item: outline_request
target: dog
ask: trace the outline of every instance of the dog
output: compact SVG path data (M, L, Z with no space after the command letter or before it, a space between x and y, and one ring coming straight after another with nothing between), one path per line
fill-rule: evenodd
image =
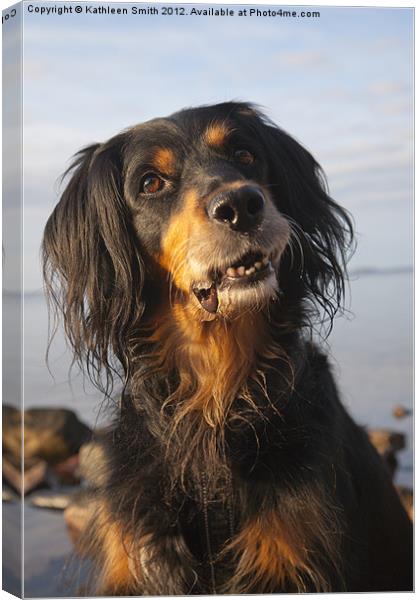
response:
M123 387L115 425L107 443L107 481L97 493L97 504L86 547L96 569L94 593L102 595L158 595L234 593L399 591L412 589L412 527L379 455L342 406L328 360L313 340L318 326L327 334L343 300L347 258L353 247L352 218L329 195L321 168L309 152L250 103L231 102L185 110L132 127L103 143L83 148L68 173L69 181L45 228L43 247L44 274L48 296L62 318L75 358L109 397L117 380Z

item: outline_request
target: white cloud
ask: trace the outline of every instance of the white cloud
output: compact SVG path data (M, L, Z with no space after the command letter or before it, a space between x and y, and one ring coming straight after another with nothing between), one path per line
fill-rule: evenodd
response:
M374 95L382 96L406 94L411 92L411 86L404 82L399 80L379 80L371 83L368 87L368 91Z
M310 68L331 66L331 62L328 56L323 52L313 50L303 51L285 52L278 55L276 62L281 65L292 68Z

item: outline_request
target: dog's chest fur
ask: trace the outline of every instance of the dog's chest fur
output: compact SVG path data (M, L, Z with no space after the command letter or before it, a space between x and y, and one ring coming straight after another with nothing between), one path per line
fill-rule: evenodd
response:
M159 540L173 539L182 546L191 568L190 576L184 575L193 591L203 593L229 591L229 581L235 589L296 589L295 575L296 565L305 558L299 555L301 546L314 543L316 532L308 528L308 539L299 539L297 547L293 549L289 530L302 515L292 507L297 487L316 486L320 480L328 487L333 474L326 464L319 461L319 455L327 457L337 450L332 447L332 437L326 438L323 434L340 412L330 395L334 385L325 360L313 347L307 347L306 353L298 352L306 360L293 363L293 370L296 376L292 387L288 374L291 365L280 361L265 372L263 389L258 381L247 381L247 396L237 396L229 408L222 431L217 429L216 446L211 445L212 433L209 425L201 433L205 439L190 451L189 444L193 436L194 420L190 423L186 414L171 442L156 398L152 396L153 385L143 389L144 397L134 396L125 399L118 428L113 437L111 456L113 467L108 498L113 498L111 511L132 524L141 524L138 535L143 537L153 532L154 544L159 546ZM245 558L242 570L237 568L239 558L251 551L254 538L256 546L264 548L260 575L264 582L254 580ZM329 491L320 489L318 498L312 493L313 507L308 510L308 518L314 518L313 511ZM277 575L272 577L269 571L272 558L279 563L272 566ZM324 526L322 517L318 522L319 528ZM156 592L151 583L150 593Z
M181 595L193 592L257 593L295 591L370 591L411 589L411 526L379 457L342 407L326 358L301 339L321 323L330 323L342 307L347 259L353 247L353 226L349 215L328 194L321 168L310 153L250 104L231 102L185 110L135 126L106 141L83 149L76 157L67 186L46 225L43 246L44 277L51 305L63 323L75 357L99 388L109 394L120 369L126 392L115 429L110 437L108 485L98 492L99 509L89 530L94 544L87 552L95 564L96 595Z

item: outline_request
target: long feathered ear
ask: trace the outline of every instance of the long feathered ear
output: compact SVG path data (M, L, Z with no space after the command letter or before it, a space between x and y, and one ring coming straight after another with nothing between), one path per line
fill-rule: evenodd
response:
M329 196L325 177L321 168L312 155L290 136L270 122L266 122L264 140L268 151L270 166L270 189L278 209L288 217L291 223L293 234L288 259L289 263L288 268L293 271L293 279L300 278L305 297L311 300L326 313L329 324L328 333L331 329L332 319L342 304L346 274L346 263L354 247L353 225L350 215Z
M67 173L72 172L71 178L58 204L49 219L45 229L42 249L45 285L50 303L63 319L66 334L71 344L76 360L86 367L91 378L97 386L108 391L112 386L113 372L119 367L112 362L115 355L128 376L128 341L133 329L140 321L144 308L142 297L144 268L122 192L122 155L124 144L124 133L103 145L98 144L85 148L76 155L76 160ZM101 374L105 371L105 383Z

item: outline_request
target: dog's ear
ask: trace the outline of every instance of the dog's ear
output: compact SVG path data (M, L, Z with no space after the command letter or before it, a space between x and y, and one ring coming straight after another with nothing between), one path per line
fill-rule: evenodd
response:
M43 255L44 278L49 299L64 321L65 331L77 360L86 365L89 373L96 384L100 386L101 370L105 370L107 386L111 382L111 354L115 355L121 362L126 374L128 369L127 342L134 326L139 323L144 309L142 298L144 268L131 223L129 212L123 198L123 163L124 133L103 145L93 145L82 150L69 170L72 175L60 200L49 219L45 228L42 251Z
M353 231L352 220L348 213L329 196L325 177L321 168L310 153L289 135L271 123L265 123L264 142L267 148L269 167L269 188L279 211L289 217L293 232L289 260L289 269L293 270L294 275L299 277L305 289L305 295L313 298L326 312L330 322L342 303L346 273L346 264L353 247Z

